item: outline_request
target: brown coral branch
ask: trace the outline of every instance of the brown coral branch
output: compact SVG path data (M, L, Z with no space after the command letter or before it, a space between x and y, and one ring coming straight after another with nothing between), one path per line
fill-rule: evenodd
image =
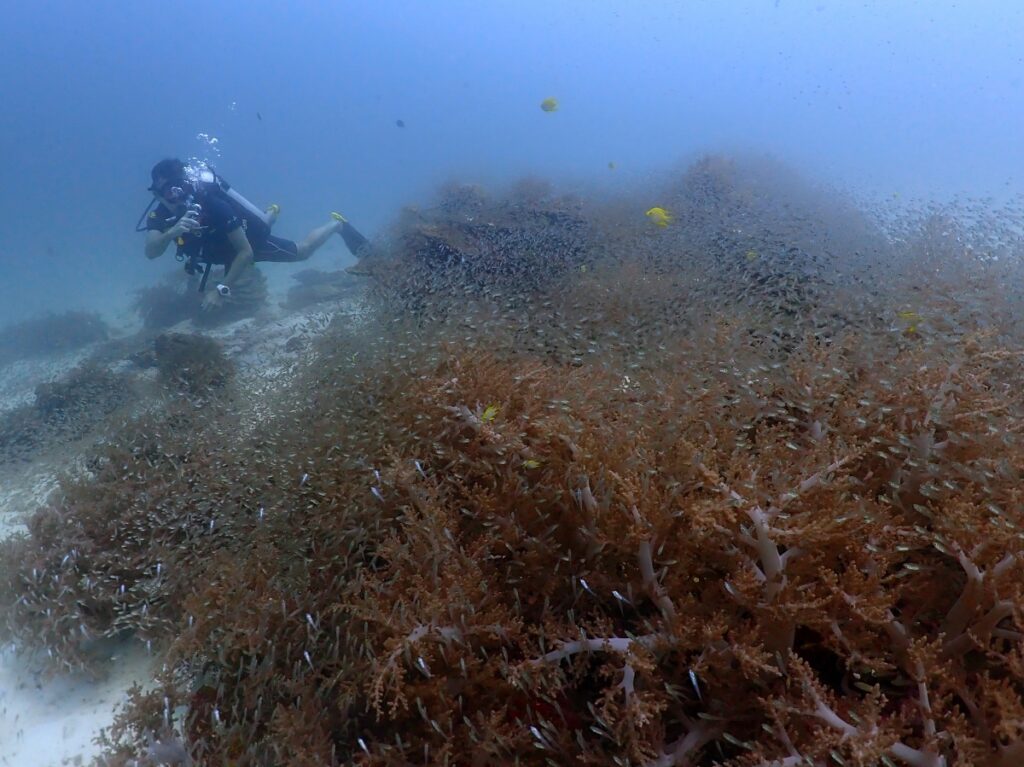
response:
M981 617L977 618L981 605L985 580L994 580L1009 571L1018 560L1018 554L1009 553L987 571L980 569L968 554L961 549L956 548L957 558L967 577L966 583L957 601L949 611L942 627L946 640L943 646L944 657L960 656L977 646L983 646L997 629L1000 622L1015 613L1013 600L999 600Z
M657 577L654 569L652 557L652 543L648 540L644 540L639 544L638 561L644 584L662 613L663 617L670 622L674 621L676 614L674 604Z
M871 737L879 733L875 724L866 732L846 721L829 706L811 685L809 691L816 708L810 713L833 728L841 732L844 740L865 736ZM888 753L914 767L946 767L946 761L943 756L932 751L925 751L913 748L898 741L888 747Z
M560 642L560 648L549 652L538 658L532 660L531 663L536 665L555 663L583 652L613 652L623 654L631 652L634 646L639 646L649 650L663 643L672 644L674 640L661 634L650 634L631 638L623 637L607 637L566 641Z
M974 624L973 628L947 641L943 646L943 656L948 657L961 656L977 646L984 647L1000 622L1014 614L1014 603L1009 600L1004 600L997 603Z
M785 577L784 573L786 560L779 550L777 545L770 535L771 529L768 524L769 514L763 511L758 505L746 512L753 522L756 535L755 544L766 586L765 591L765 600L768 604L772 603L785 584Z
M989 766L990 767L1018 767L1024 763L1024 740L999 747Z
M692 727L687 734L670 745L665 753L656 759L645 763L644 767L687 767L693 763L688 757L718 736L718 730L710 728L702 723Z
M817 487L829 475L834 473L855 459L859 453L854 452L834 462L825 468L813 474L800 482L798 486L797 496ZM786 497L785 502L793 501L793 497Z

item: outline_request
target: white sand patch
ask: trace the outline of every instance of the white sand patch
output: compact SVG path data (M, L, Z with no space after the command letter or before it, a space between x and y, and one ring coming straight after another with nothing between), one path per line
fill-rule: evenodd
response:
M33 464L23 469L12 468L0 470L0 540L16 532L21 532L25 530L24 522L27 515L43 505L51 492L57 487L58 479L56 471L51 467Z
M96 346L90 346L68 353L60 355L19 360L0 365L0 412L33 402L35 389L39 384L53 381L63 376L90 355Z
M40 506L57 484L56 467L45 462L0 466L0 539L5 538L13 532L24 530L23 521L25 516ZM0 366L0 413L34 403L36 386L58 380L91 355L97 346L92 345L70 353L16 361Z
M114 708L126 700L126 691L136 682L144 685L152 678L154 659L141 650L133 648L118 655L108 665L108 676L100 680L66 676L46 681L33 669L32 665L9 649L0 652L0 767L57 767L65 765L86 764L100 751L92 742L100 730L110 725Z

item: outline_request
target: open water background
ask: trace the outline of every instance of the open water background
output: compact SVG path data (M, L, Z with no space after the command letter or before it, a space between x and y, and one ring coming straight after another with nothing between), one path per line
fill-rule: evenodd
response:
M1021 192L1024 161L1024 4L1010 0L672 0L660 4L603 0L467 0L343 2L141 1L47 2L7 3L0 31L0 79L4 83L0 128L0 265L0 324L61 308L96 308L115 315L136 286L154 283L174 262L146 262L132 225L147 201L148 169L165 155L206 157L251 200L284 206L277 233L298 238L338 208L372 236L404 203L426 201L436 184L450 178L495 184L533 173L585 191L650 188L701 150L767 152L839 186L884 199L949 198L957 193L1001 197ZM303 267L337 268L348 256L338 240ZM537 108L550 95L561 102L553 115Z

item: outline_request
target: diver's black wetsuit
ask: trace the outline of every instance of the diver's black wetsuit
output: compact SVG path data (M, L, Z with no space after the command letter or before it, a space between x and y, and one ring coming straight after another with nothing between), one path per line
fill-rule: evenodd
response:
M262 220L253 215L240 211L219 188L202 185L194 197L202 209L198 217L200 228L177 239L178 253L197 263L210 263L229 267L236 254L234 247L227 236L240 226L244 228L253 251L255 261L291 262L300 260L296 242L270 234L270 227ZM146 229L164 232L176 223L183 214L172 213L162 202L147 216Z

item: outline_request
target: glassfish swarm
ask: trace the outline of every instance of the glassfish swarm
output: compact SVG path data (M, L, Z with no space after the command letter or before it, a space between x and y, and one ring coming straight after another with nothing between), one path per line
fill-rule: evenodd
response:
M86 463L30 520L28 535L0 544L0 613L3 638L50 650L57 669L103 664L96 639L130 635L151 645L164 668L149 690L135 690L105 739L107 765L145 764L156 744L179 744L193 764L312 765L634 764L745 767L774 764L1017 765L1024 751L1024 522L1019 495L1024 473L1024 309L1009 288L1024 281L1020 207L909 211L901 218L854 207L779 167L708 156L658 195L679 216L670 238L651 235L634 198L579 205L529 184L503 198L475 189L443 193L435 209L396 221L368 295L375 311L361 327L334 322L287 387L258 402L232 378L213 388L202 410L176 398L112 424ZM893 330L894 312L910 295L929 332L911 339Z

